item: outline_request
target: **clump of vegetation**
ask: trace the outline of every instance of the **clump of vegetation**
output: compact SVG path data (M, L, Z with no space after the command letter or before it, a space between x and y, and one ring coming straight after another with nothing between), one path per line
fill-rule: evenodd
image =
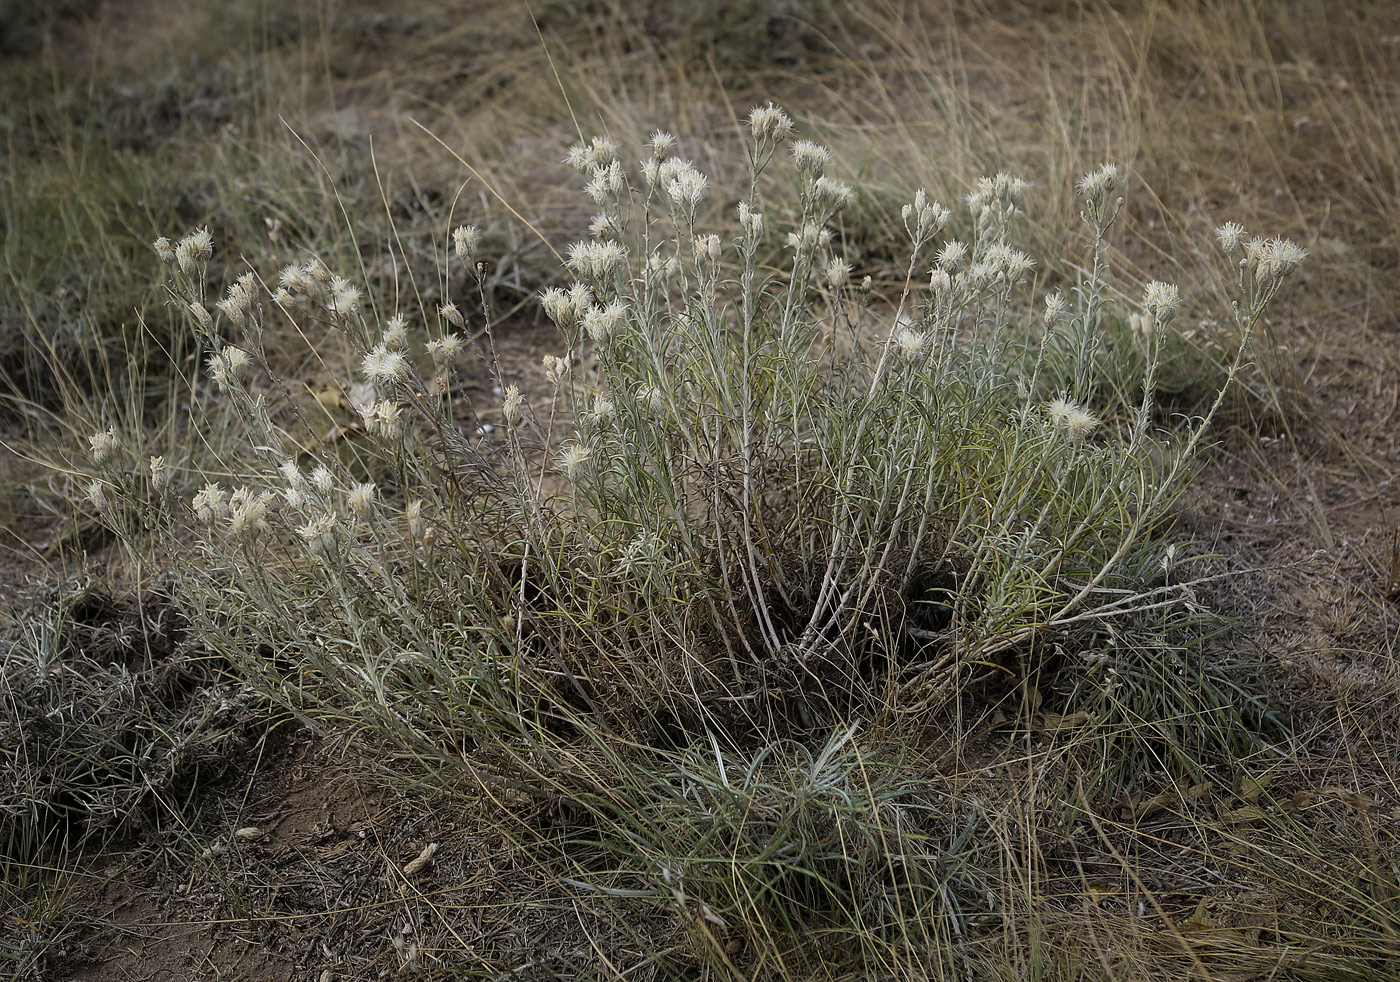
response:
M178 798L199 780L221 772L240 751L254 693L231 683L225 669L188 635L183 617L166 600L151 598L141 605L121 600L90 587L70 584L32 602L22 618L0 621L0 747L0 852L7 860L25 860L77 847L91 835L131 830L158 807L173 812Z
M508 376L499 357L479 229L459 226L445 247L447 298L412 317L313 259L285 267L273 284L244 271L217 302L210 231L154 244L170 273L169 296L207 350L207 372L192 381L203 412L241 419L246 444L224 451L233 488L211 479L192 495L164 456L144 456L115 428L93 434L85 506L117 532L155 531L197 638L264 696L332 738L359 740L391 775L508 805L503 821L534 829L544 808L574 831L540 845L570 884L611 900L667 907L692 956L729 970L844 960L893 967L962 933L970 910L1000 916L978 870L1007 865L1005 848L973 837L987 813L942 799L899 774L893 749L936 746L951 708L980 710L1012 697L1017 717L1073 730L1086 766L1083 799L1110 800L1160 778L1199 780L1207 763L1252 746L1251 712L1225 667L1202 659L1198 639L1209 628L1188 548L1172 539L1172 513L1265 309L1306 253L1225 224L1219 242L1235 267L1234 352L1222 387L1201 415L1166 428L1157 410L1159 379L1180 292L1154 280L1128 318L1137 358L1109 357L1101 343L1113 312L1107 242L1122 209L1120 172L1106 163L1078 184L1087 251L1082 278L1035 299L1037 261L1016 244L1027 183L1006 173L979 180L966 200L968 239L945 235L953 212L919 189L901 211L907 251L902 283L886 295L844 255L839 221L858 191L829 173L830 154L770 104L748 115L748 185L723 236L696 221L710 181L658 131L631 173L616 142L600 137L569 151L597 211L590 238L566 250L573 282L545 290L539 302L561 334L538 388ZM358 416L330 429L278 370L266 346L288 327L341 344L358 378L341 379L336 397ZM801 214L779 230L766 207L780 157L792 162ZM461 384L470 359L497 384L501 406L473 405Z

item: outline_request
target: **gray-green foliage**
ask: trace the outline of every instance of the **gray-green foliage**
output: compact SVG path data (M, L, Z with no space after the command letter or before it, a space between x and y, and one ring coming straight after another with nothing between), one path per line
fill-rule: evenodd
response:
M1100 730L1099 757L1192 770L1199 755L1237 746L1244 728L1222 675L1194 658L1200 610L1181 555L1160 539L1219 403L1170 433L1155 421L1156 378L1179 297L1174 286L1148 283L1141 310L1141 376L1102 386L1100 338L1111 309L1107 240L1120 208L1118 171L1105 164L1080 184L1090 251L1084 278L1037 306L1025 295L1035 262L1014 244L1026 184L1006 174L980 180L969 197L973 241L939 241L951 213L920 191L903 211L909 262L893 294L853 278L835 229L855 190L825 174L827 150L792 138L792 122L771 105L752 113L751 176L730 241L695 224L709 182L658 133L634 176L604 138L570 151L597 207L593 238L567 250L574 283L541 296L563 346L545 357L546 386L523 392L501 373L474 228L455 231L445 281L463 287L435 313L420 357L409 318L366 304L362 289L314 260L284 269L274 292L246 273L214 304L207 232L156 247L173 272L171 295L209 351L208 376L194 382L205 410L242 418L248 442L223 451L238 488L208 482L192 500L163 467L123 459L121 434L93 438L104 459L88 499L114 527L133 509L156 522L199 637L265 694L327 733L361 737L398 778L454 782L499 797L580 808L598 828L588 847L616 857L615 875L653 885L608 887L617 898L677 897L682 866L706 894L686 924L766 924L790 916L761 895L812 902L797 921L905 924L879 943L897 950L921 910L956 919L947 857L968 844L899 825L917 810L904 785L875 776L872 753L894 733L913 740L977 679L991 675L1050 692ZM288 320L310 337L338 332L359 374L340 390L361 417L327 431L293 381L275 376L265 346ZM1244 244L1232 380L1266 304L1303 256L1290 242ZM790 148L802 213L791 230L768 228L763 204L771 163ZM503 388L501 416L475 405L464 419L450 397L470 358ZM760 809L798 879L774 886L741 818ZM804 742L835 731L827 751L808 753ZM1232 257L1242 244L1228 228L1221 237ZM1108 783L1133 783L1127 764Z

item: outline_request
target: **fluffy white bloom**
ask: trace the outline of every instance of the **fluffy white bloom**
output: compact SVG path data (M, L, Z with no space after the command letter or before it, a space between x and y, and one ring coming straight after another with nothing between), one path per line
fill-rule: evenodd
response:
M584 314L582 323L585 331L594 342L601 345L609 342L625 322L628 308L624 301L616 300L604 306L593 306Z
M96 465L102 466L109 462L120 447L120 443L115 435L114 427L110 427L106 430L97 432L89 437L90 450L91 458Z
M602 242L596 241L577 242L569 248L566 264L577 273L598 280L604 279L622 267L626 259L626 250L620 243L613 241Z
M389 350L381 343L364 356L361 363L361 372L369 382L392 382L402 380L408 373L408 362L402 353Z
M605 212L601 212L593 217L589 225L589 231L596 239L612 239L621 238L624 230L618 216Z
M167 464L163 456L150 456L149 461L149 469L152 489L158 495L164 494L171 482L171 469Z
M755 108L750 112L748 120L753 138L758 144L777 143L788 138L795 129L793 122L783 110L769 102L764 106Z
M955 271L965 260L968 254L968 249L965 243L957 240L953 240L944 244L937 254L937 263L941 268L950 272Z
M585 416L587 422L591 425L601 428L606 427L616 415L616 406L613 400L604 395L599 394L594 397L592 408Z
M424 348L430 356L436 369L442 370L464 350L464 343L460 336L455 333L448 333L441 338L427 343Z
M1158 281L1151 281L1145 286L1143 301L1144 310L1156 321L1164 324L1169 321L1179 308L1181 303L1178 287Z
M1047 296L1044 301L1045 309L1043 316L1044 324L1048 327L1053 327L1062 321L1068 312L1068 303L1063 295L1058 291Z
M323 495L329 495L334 487L334 478L332 472L323 464L317 466L310 476L310 483Z
M807 222L798 230L787 235L787 245L801 253L811 252L821 242L821 229L813 223Z
M210 376L220 390L227 390L233 382L244 378L251 360L247 352L238 346L228 345L211 355L208 361Z
M267 516L269 511L270 493L264 492L255 495L246 488L241 488L233 493L230 504L230 530L235 537L252 538L268 530Z
M387 400L381 400L362 409L361 415L364 426L369 433L384 439L390 439L398 436L401 431L401 410L397 403Z
M923 357L928 347L929 336L925 333L911 327L902 327L895 335L894 342L900 357L912 362L917 361Z
M852 267L850 263L840 258L833 258L826 263L823 272L828 285L833 290L840 290L848 283Z
M572 441L556 458L557 464L565 473L568 478L573 479L580 470L585 467L593 455L593 450L584 444Z
M226 494L216 481L205 485L192 499L192 507L199 520L207 524L211 524L217 519L225 517L228 513L228 502Z
M702 199L708 187L708 180L704 174L692 168L681 172L666 183L665 188L667 195L676 207L692 213Z
M475 226L460 226L455 229L452 235L455 254L458 259L465 259L475 254L481 243L481 230Z
M1235 222L1227 222L1216 228L1216 234L1223 250L1227 256L1231 256L1239 249L1245 230L1243 226Z
M174 250L177 262L184 275L193 275L198 268L206 264L212 256L213 248L212 236L206 226L198 229L181 240Z
M979 177L973 191L966 196L967 205L974 215L980 217L984 211L998 208L1003 211L1019 205L1029 185L1026 181L1007 172L1000 172L993 177Z
M649 143L654 157L658 161L666 158L674 152L676 145L676 138L670 132L662 130L656 130L651 135Z
M439 305L438 310L439 316L448 321L451 325L460 329L465 326L465 319L454 302L447 301Z
M325 513L311 519L304 525L296 529L297 534L303 539L310 554L320 558L325 558L335 554L337 545L337 525L333 515Z
M1047 412L1053 424L1072 441L1081 440L1099 425L1099 421L1087 410L1063 398L1058 398L1047 404Z
M523 415L524 399L518 386L513 384L507 388L502 409L506 421L513 423Z
M347 504L352 514L361 519L368 519L373 512L376 488L375 483L356 483L347 494Z
M594 168L590 179L585 189L586 194L598 205L604 205L611 199L615 199L621 196L626 186L621 164L618 160L613 160L607 166Z
M158 256L159 260L166 265L174 265L177 260L175 251L169 238L162 236L153 241L153 247Z
M401 314L395 314L388 322L380 340L386 348L390 350L401 351L407 347L407 327L406 318Z
M1119 172L1116 166L1110 163L1104 163L1098 169L1083 176L1076 186L1078 193L1083 196L1090 205L1096 207L1102 204L1112 192L1116 190L1120 182Z
M854 205L856 201L856 194L848 183L824 177L818 177L814 185L814 191L817 200L825 206L834 210L840 210Z
M1294 272L1308 257L1308 252L1290 240L1276 237L1266 241L1259 250L1256 261L1256 278L1280 280Z
M327 307L334 313L347 318L353 316L358 312L362 297L362 293L359 287L342 277L335 277L331 282L331 294Z
M819 178L824 172L830 160L830 151L825 147L812 141L803 139L794 142L791 148L791 153L795 164L799 171Z
M256 302L256 281L254 275L250 272L242 275L227 289L225 298L217 303L216 307L229 319L239 322L243 321L252 311Z
M548 317L561 329L572 327L577 320L578 316L568 292L556 287L549 287L540 296L541 305Z
M100 512L105 509L107 501L105 491L106 485L101 480L93 479L84 488L84 498L95 509Z

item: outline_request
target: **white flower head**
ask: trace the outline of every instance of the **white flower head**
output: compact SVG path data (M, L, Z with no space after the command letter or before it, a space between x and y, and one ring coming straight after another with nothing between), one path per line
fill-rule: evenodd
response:
M649 144L652 151L653 158L658 161L664 160L672 154L676 147L676 138L670 132L662 130L656 130L651 135Z
M1178 288L1174 285L1152 280L1144 289L1143 306L1147 313L1158 323L1165 324L1174 316L1180 306L1181 302Z
M1044 301L1045 309L1043 315L1043 321L1046 326L1052 328L1061 322L1067 314L1069 305L1062 293L1058 291L1047 296Z
M1099 425L1099 421L1087 410L1063 398L1058 398L1047 404L1047 412L1054 426L1073 442L1081 440Z
M830 161L831 155L829 149L812 141L803 139L794 142L790 151L796 166L800 172L810 175L815 179L823 174Z
M94 479L84 486L84 499L95 509L100 512L104 511L107 503L106 494L106 486L104 482L98 479Z
M928 349L929 337L926 333L918 330L911 325L907 319L901 318L900 323L907 326L902 326L895 334L894 342L900 357L907 361L914 362L921 360Z
M311 485L315 487L319 493L324 496L330 494L334 487L334 478L332 472L322 463L314 469L309 478Z
M1266 241L1258 251L1255 274L1257 278L1280 281L1299 268L1308 257L1308 252L1290 240L1278 237Z
M1090 206L1096 208L1102 205L1119 186L1120 178L1117 167L1111 163L1104 163L1096 170L1084 175L1075 187L1078 192Z
M297 528L296 532L303 540L309 553L313 556L324 559L335 555L337 548L337 525L333 514L324 513L310 519L306 524Z
M580 144L571 147L565 161L580 173L588 173L599 167L605 167L617 157L619 146L615 141L605 137L595 137L588 146Z
M1227 256L1232 256L1240 247L1245 231L1243 226L1235 222L1227 222L1216 228L1216 234L1223 250Z
M617 241L602 241L591 240L576 243L569 248L566 263L570 268L581 275L597 280L602 280L621 269L626 259L626 249Z
M856 201L856 194L848 183L823 176L817 178L814 185L814 191L817 201L827 208L836 211L853 206Z
M589 225L590 234L595 238L602 240L621 238L624 232L624 228L618 216L604 211L594 216Z
M374 483L356 483L347 494L347 504L352 514L361 519L367 519L372 515L374 507L376 487Z
M770 102L764 106L754 108L750 113L748 119L752 136L756 143L761 145L778 143L788 138L795 129L793 122L783 110Z
M114 426L89 436L90 452L93 462L99 467L108 463L120 448L120 443L115 435Z
M331 292L327 306L330 311L344 318L350 318L358 313L362 298L362 292L359 287L343 277L335 277L331 282L330 288Z
M455 254L458 259L467 259L473 256L478 251L481 241L481 230L476 226L458 226L452 233Z
M465 325L465 320L456 304L449 300L439 305L438 310L439 315L455 328L462 329Z
M951 240L944 244L937 254L937 265L950 273L957 270L965 260L968 254L968 248L965 243L957 240Z
M212 256L213 248L213 240L207 226L197 229L182 239L175 249L176 260L182 273L193 276L197 269L204 267Z
M829 287L834 291L840 291L849 281L852 267L850 263L841 258L834 257L826 263L823 273Z
M574 479L581 470L586 467L593 456L594 450L581 442L571 442L556 456L556 462L569 479Z
M205 485L194 497L192 501L192 507L198 519L206 524L212 524L216 519L225 518L228 514L229 508L227 496L216 481Z
M665 184L665 188L667 195L675 206L685 212L692 215L708 188L708 178L694 167L682 171Z
M235 382L244 378L251 360L249 354L243 349L233 345L228 345L210 356L208 363L211 378L221 391L226 390Z
M407 347L407 325L406 318L401 314L395 314L387 323L381 338L381 342L388 350L401 351Z
M361 363L361 372L369 382L384 383L400 381L407 377L409 366L405 357L401 352L388 350L385 344L380 344L364 356Z
M441 338L427 343L424 348L430 356L436 368L440 371L446 368L464 349L464 343L460 336L455 333L448 333Z
M584 330L596 344L604 345L611 341L625 323L628 310L626 303L621 300L615 300L604 306L594 306L584 313L582 322Z
M271 496L267 491L255 495L246 488L239 488L231 497L229 517L231 533L236 537L245 538L253 538L268 530L269 526L267 520Z
M514 423L523 416L524 399L518 386L513 384L507 388L502 409L504 417L508 423Z
M169 487L172 476L171 469L163 456L150 456L149 461L149 469L152 489L158 495L162 495Z

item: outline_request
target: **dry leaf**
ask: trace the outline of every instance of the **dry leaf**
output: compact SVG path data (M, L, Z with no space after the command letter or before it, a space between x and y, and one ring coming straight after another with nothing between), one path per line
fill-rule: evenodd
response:
M427 870L433 865L433 858L438 848L438 843L428 843L418 855L418 856L404 867L403 871L406 876L414 876Z

